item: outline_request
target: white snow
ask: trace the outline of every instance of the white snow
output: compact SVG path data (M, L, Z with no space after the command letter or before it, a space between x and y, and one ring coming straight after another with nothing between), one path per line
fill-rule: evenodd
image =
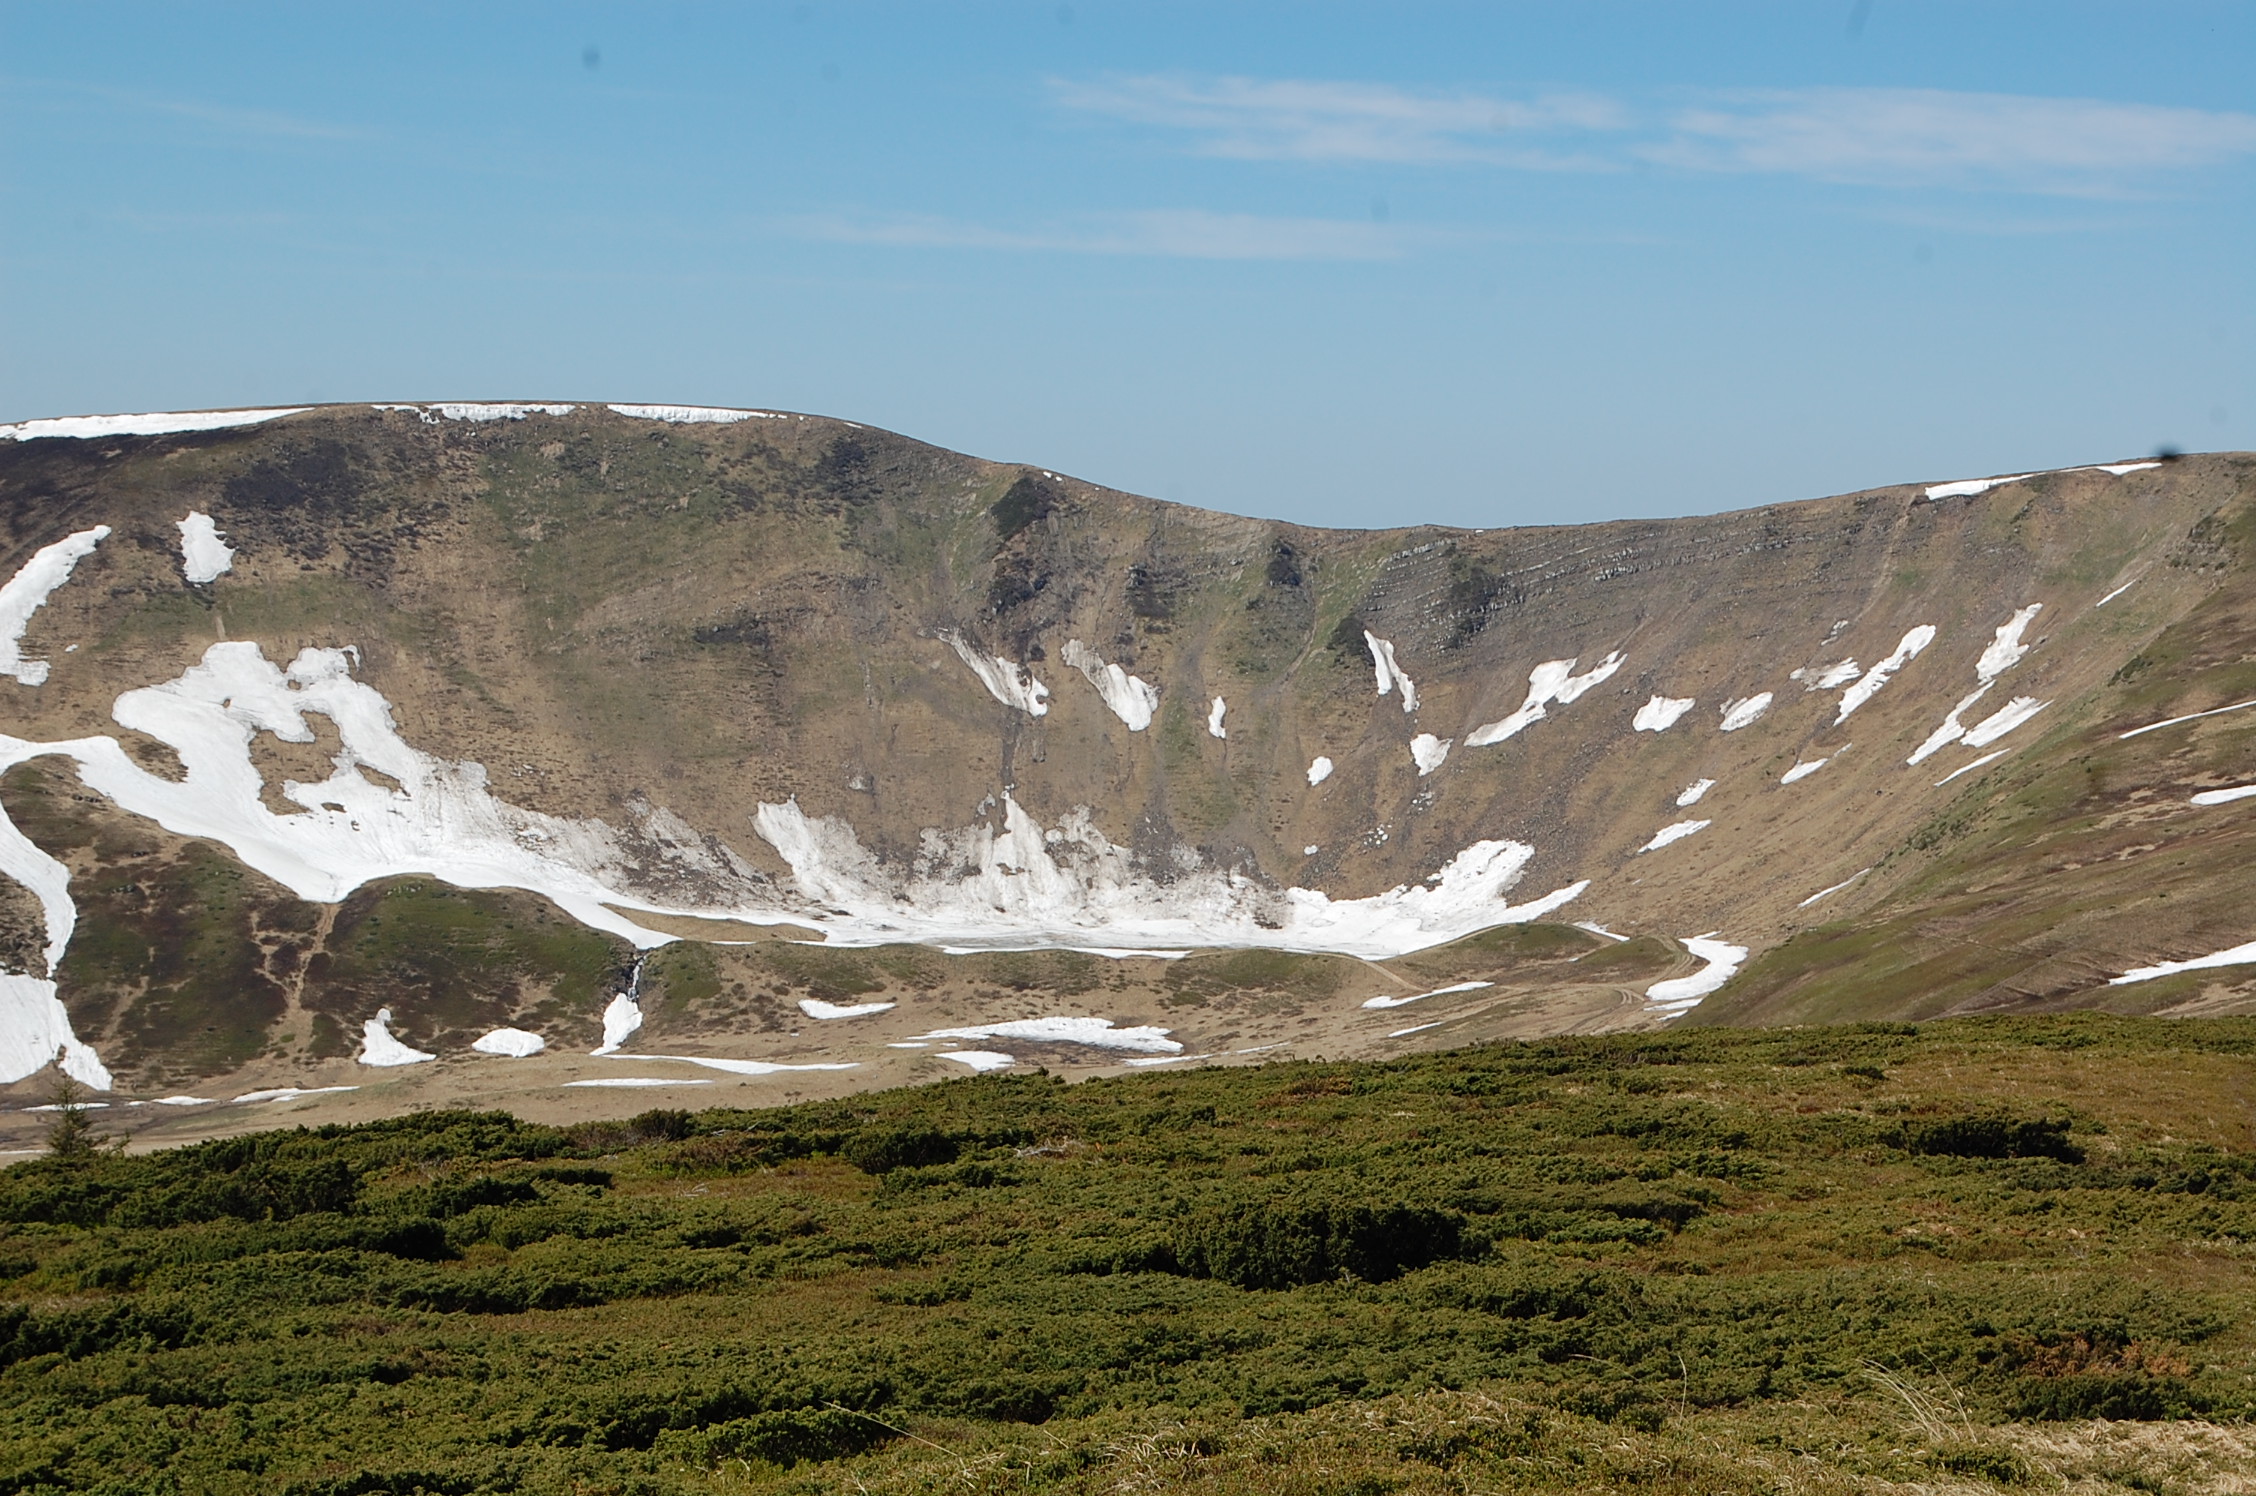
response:
M1143 731L1150 725L1159 701L1158 689L1115 664L1108 664L1080 640L1071 638L1061 652L1061 660L1069 667L1079 670L1097 690L1108 708L1132 731Z
M1915 766L1954 742L1971 740L1962 715L1979 702L2001 674L2017 665L2032 646L2021 643L2021 635L2042 608L2041 602L2020 608L1995 630L1993 638L1977 661L1978 686L1955 705L1937 729L1916 748L1906 762ZM2045 703L2022 709L2002 726L1995 725L2028 698L2021 698L1979 725L1974 731L1989 730L1991 735L1982 741L1992 741L2034 715Z
M1017 1038L1031 1041L1072 1043L1144 1053L1179 1053L1184 1045L1167 1037L1171 1030L1147 1026L1116 1028L1110 1019L1057 1016L934 1030L914 1037L926 1040L953 1039L984 1040Z
M1626 943L1630 937L1616 933L1594 922L1576 922L1574 927L1620 943Z
M1389 1032L1386 1037L1390 1039L1404 1037L1439 1027L1450 1020L1439 1020L1432 1022L1413 1026Z
M31 617L70 576L76 565L112 532L106 524L70 535L39 550L0 590L0 674L10 675L26 686L41 686L49 677L50 663L43 660L24 660L20 653L21 637Z
M1564 706L1615 674L1626 658L1617 650L1590 671L1580 676L1573 675L1578 658L1542 662L1530 672L1528 693L1522 705L1509 716L1476 729L1465 738L1468 747L1488 746L1506 740L1547 715L1547 703L1556 702Z
M2085 470L2094 470L2104 472L2114 476L2120 476L2133 472L2154 469L2161 466L2160 461L2142 461L2120 464L2101 464Z
M1364 1001L1360 1006L1367 1010L1382 1010L1400 1007L1432 997L1485 989L1495 984L1487 981L1468 981L1405 997L1378 996Z
M2132 969L2110 980L2110 985L2121 985L2151 980L2184 972L2256 963L2256 940L2248 943L2190 960L2161 963L2153 966Z
M1311 760L1306 773L1307 781L1310 787L1319 785L1329 778L1335 769L1333 759L1320 755Z
M590 1053L598 1057L616 1052L642 1025L644 1016L639 1004L634 997L625 992L613 995L603 1014L603 1039L601 1045Z
M231 1104L251 1104L288 1101L304 1097L355 1091L361 1087L354 1085L337 1085L332 1086L304 1088L288 1087L259 1090L244 1093L232 1098Z
M839 817L808 817L794 801L759 806L754 826L791 868L791 885L810 902L786 917L825 930L832 945L863 946L901 941L970 947L1034 943L1078 947L1102 941L1113 948L1263 947L1384 957L1420 949L1500 924L1537 920L1581 894L1587 879L1516 907L1503 901L1535 854L1527 843L1476 840L1418 887L1402 886L1365 898L1335 900L1319 890L1269 887L1239 873L1201 866L1187 852L1163 881L1139 870L1134 852L1107 839L1084 807L1071 811L1049 833L1006 792L1002 830L979 824L950 833L927 829L914 866L882 865L862 847L851 826Z
M891 1010L897 1004L889 1001L844 1005L837 1005L817 999L803 998L798 1001L798 1007L806 1016L823 1022L869 1016Z
M2050 704L2033 697L2015 697L1997 711L1966 732L1962 740L1967 747L1984 747L2024 724Z
M1209 735L1217 739L1226 739L1228 734L1224 722L1227 706L1225 699L1219 695L1212 699L1207 720L1207 728Z
M1213 1055L1206 1053L1194 1054L1155 1056L1128 1059L1122 1063L1130 1067L1147 1067L1187 1063L1210 1059Z
M1695 698L1670 698L1656 694L1636 713L1632 726L1635 731L1659 733L1674 725L1695 703Z
M413 1049L392 1035L389 1028L393 1016L390 1007L379 1008L376 1015L364 1022L362 1046L357 1058L359 1064L376 1067L394 1067L436 1060L434 1054Z
M2256 784L2237 787L2199 792L2191 797L2190 804L2199 807L2217 806L2256 796Z
M186 580L193 584L208 584L231 569L234 550L224 543L212 517L199 511L191 511L176 525L182 536L183 571Z
M940 1051L935 1057L949 1060L963 1064L975 1072L984 1073L1006 1069L1017 1063L1013 1056L999 1052L976 1050Z
M187 1106L217 1104L215 1100L188 1095L180 1094L156 1098L154 1105Z
M1416 711L1417 699L1415 684L1401 669L1396 660L1393 644L1365 630L1364 637L1373 660L1378 694L1384 697L1400 687L1403 712L1408 713Z
M1711 778L1701 778L1679 793L1674 802L1678 808L1685 808L1695 804L1704 797L1706 793L1716 785L1717 781Z
M1872 870L1868 868L1859 871L1841 882L1821 890L1798 903L1796 908L1806 908L1836 892L1842 891Z
M1753 724L1767 712L1774 698L1771 692L1762 692L1750 697L1727 702L1722 709L1720 730L1726 733L1733 732Z
M470 422L513 421L522 420L532 415L564 416L572 413L576 407L570 404L545 404L500 402L448 402L423 407L425 421L434 420L429 411L445 419ZM407 409L416 407L379 407Z
M1939 788L1946 785L1954 779L2004 757L2009 750L1999 749L1975 759L1946 775L1943 780L1937 781L1935 787Z
M1817 772L1853 745L1844 745L1844 747L1818 759L1807 761L1799 761L1781 775L1781 784L1792 784Z
M1711 934L1687 939L1683 943L1687 950L1706 964L1690 976L1661 981L1645 990L1649 1006L1662 1012L1669 1018L1680 1016L1727 983L1747 957L1749 948L1724 942Z
M715 1084L715 1082L700 1078L615 1077L573 1081L564 1083L566 1088L642 1088L676 1086L703 1086Z
M1791 672L1789 678L1804 683L1807 692L1839 688L1855 679L1860 672L1860 666L1854 658L1848 658L1831 665L1801 669Z
M2031 472L1983 479L1963 480L1928 486L1925 490L1925 497L1930 500L1978 495L1996 487L2019 482L2036 475Z
M250 410L99 415L36 419L0 426L0 440L29 440L43 438L90 438L198 432L254 424L299 413L312 407L298 407Z
M1662 848L1693 835L1712 824L1711 820L1695 819L1673 823L1656 832L1652 838L1636 851L1641 854Z
M520 1029L504 1027L490 1031L473 1041L471 1048L479 1053L516 1058L529 1057L541 1053L546 1047L546 1041L541 1035Z
M974 673L994 698L1004 704L1037 717L1047 714L1049 690L1022 665L974 651L955 630L941 630L938 635Z
M2127 591L2139 581L2141 577L2135 577L2123 583L2106 594L2095 603L2094 607L2102 607Z
M2256 706L2256 698L2236 704L2177 717L2139 727L2119 734L2119 739L2128 739L2148 732L2202 718L2237 711Z
M1321 847L1317 844L1308 844L1303 846L1303 856L1313 856L1318 854Z
M677 405L611 404L605 407L612 412L626 417L680 424L733 424L752 418L781 419L773 413L739 409Z
M1977 679L1986 685L2025 657L2033 645L2021 643L2021 636L2027 626L2043 608L2043 603L2034 603L2020 609L1995 631L1992 643L1985 648L1977 663Z
M621 1053L612 1057L622 1060L642 1062L671 1062L688 1064L738 1075L761 1076L787 1072L816 1071L835 1071L858 1068L857 1062L801 1063L787 1063L702 1056Z
M1908 631L1891 654L1873 666L1844 692L1835 721L1837 726L1877 693L1895 673L1924 650L1936 638L1937 628L1930 624L1922 624Z
M1410 742L1410 751L1420 777L1427 776L1443 765L1454 741L1441 739L1430 733L1419 733Z

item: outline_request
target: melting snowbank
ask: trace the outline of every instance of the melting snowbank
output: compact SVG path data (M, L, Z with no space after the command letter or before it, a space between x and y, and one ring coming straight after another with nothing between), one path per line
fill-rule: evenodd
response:
M1049 689L1019 663L983 654L971 648L955 630L940 630L937 636L948 644L997 701L1036 717L1048 713Z
M1697 819L1676 822L1659 830L1648 842L1637 849L1639 854L1658 850L1697 833L1712 824L1711 820Z
M1542 662L1530 672L1528 692L1522 705L1507 717L1479 727L1466 737L1467 747L1489 746L1506 740L1546 716L1549 703L1569 704L1616 673L1626 658L1616 650L1591 671L1579 676L1572 674L1579 661L1575 658Z
M42 438L91 438L169 434L206 431L249 425L303 412L311 406L252 410L96 415L36 419L0 426L0 440L30 440Z
M1320 755L1311 760L1306 773L1307 782L1310 787L1318 786L1330 777L1334 771L1333 759Z
M970 1040L1017 1039L1040 1042L1065 1043L1151 1054L1180 1054L1184 1045L1168 1037L1170 1030L1151 1026L1115 1027L1111 1019L1057 1016L939 1029L915 1037L921 1040L961 1039Z
M393 1019L392 1009L385 1007L364 1023L362 1045L356 1061L363 1065L378 1067L394 1067L436 1060L435 1054L414 1049L401 1041L390 1032L389 1026Z
M183 575L188 582L199 585L208 584L231 569L234 549L225 544L212 517L199 511L190 511L176 526L182 536Z
M1927 648L1937 635L1937 628L1931 624L1922 624L1908 631L1889 655L1868 670L1845 691L1834 724L1839 725L1883 688L1894 674Z
M1078 639L1070 639L1059 653L1063 663L1079 671L1099 693L1108 708L1133 732L1145 731L1153 719L1159 700L1159 690L1116 664L1108 664L1092 649Z
M1413 738L1410 745L1410 752L1420 778L1429 775L1441 767L1448 757L1453 741L1441 739L1430 733L1420 733Z
M2189 971L2211 969L2235 965L2256 964L2256 940L2202 957L2133 969L2111 979L2110 985L2123 985L2157 979Z
M1385 696L1400 688L1402 709L1406 713L1415 712L1417 705L1416 685L1401 669L1397 662L1393 644L1365 630L1364 638L1373 660L1378 695Z
M476 1052L504 1057L521 1058L537 1055L546 1049L546 1041L541 1035L523 1030L505 1027L490 1031L473 1041L471 1048Z
M1766 691L1747 698L1727 701L1721 712L1720 731L1727 733L1738 731L1756 722L1767 712L1773 701L1773 694Z
M1252 946L1370 956L1403 955L1499 924L1536 920L1574 899L1589 885L1579 881L1521 906L1505 902L1535 853L1528 844L1497 840L1474 841L1419 887L1401 886L1365 898L1335 900L1317 889L1267 887L1241 874L1192 865L1162 881L1140 871L1130 850L1110 842L1081 808L1046 830L1006 793L1003 828L976 826L949 833L929 829L913 867L880 865L842 818L807 816L794 801L761 804L754 826L790 867L795 888L817 907L789 917L823 929L833 944L859 946L899 941L977 948L1036 942L1068 946L1104 945L1118 949Z
M1670 698L1656 694L1636 713L1632 724L1635 731L1660 733L1672 726L1695 705L1695 698Z
M613 413L632 418L653 420L673 424L734 424L753 418L780 419L773 413L740 409L677 405L609 404L606 408Z
M1385 1010L1407 1005L1433 997L1486 989L1495 984L1488 981L1468 981L1413 995L1400 997L1380 996L1365 1000L1361 1005L1365 1010Z
M1227 704L1223 697L1217 696L1212 699L1207 720L1207 729L1210 736L1219 739L1226 739L1228 735L1225 723Z
M39 686L47 680L51 667L48 661L21 658L21 637L32 615L45 604L53 591L69 578L78 563L112 532L107 525L99 525L43 547L5 584L0 586L0 674L10 675L25 686Z
M1713 932L1705 936L1686 939L1683 943L1686 950L1706 964L1689 976L1661 981L1645 990L1649 1007L1672 1019L1689 1011L1728 982L1748 956L1748 948L1721 941Z

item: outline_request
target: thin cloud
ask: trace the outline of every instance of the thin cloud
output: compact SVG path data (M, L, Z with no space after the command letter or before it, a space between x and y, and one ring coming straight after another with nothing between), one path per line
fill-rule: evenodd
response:
M921 248L951 248L1246 261L1378 261L1399 259L1417 247L1457 237L1442 230L1340 219L1285 217L1175 209L1096 214L1034 228L1010 228L921 215L866 217L819 215L785 219L782 226L795 236L827 242Z
M71 81L37 79L0 79L0 90L23 96L47 95L59 103L70 100L93 100L105 105L191 121L228 134L275 139L358 141L379 138L370 131L278 111L233 106L196 99Z
M1129 122L1194 132L1199 153L1240 159L1330 162L1476 162L1540 169L1602 168L1603 159L1580 153L1560 154L1535 138L1562 135L1587 135L1621 129L1628 121L1610 99L1583 93L1558 93L1517 100L1473 93L1418 93L1383 84L1228 77L1205 79L1153 74L1087 82L1051 81L1052 100L1064 108Z
M2229 165L2256 153L2256 115L2131 103L1922 89L1818 88L1713 96L1671 110L1587 92L1558 91L1517 97L1471 92L1419 92L1381 83L1148 75L1050 83L1052 101L1067 110L1182 134L1194 154L1250 160L1488 165L1515 169L1613 171L1644 163L1699 173L1771 174L1883 187L1937 187L2094 196L2135 195L2161 176Z
M2256 115L2092 100L1903 89L1811 89L1755 95L1683 110L1670 120L1671 138L1640 151L1649 161L1700 171L1788 174L1863 185L1982 187L2037 193L2110 194L2137 187L2156 175L2225 165L2256 152Z

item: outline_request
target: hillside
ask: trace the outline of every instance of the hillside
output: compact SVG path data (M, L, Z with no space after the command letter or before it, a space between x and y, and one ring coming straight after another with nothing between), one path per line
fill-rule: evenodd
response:
M0 1489L31 1493L570 1493L1059 1491L1748 1493L2243 1492L2256 1455L2246 1419L2256 1410L2256 1144L2247 1107L2256 1022L2075 1016L1785 1031L1715 1029L1534 1041L1377 1063L1297 1064L1098 1079L998 1075L772 1111L670 1111L549 1129L501 1114L427 1113L354 1127L276 1132L142 1155L42 1160L0 1170Z
M1400 1053L1487 1038L1648 1027L2052 1011L2239 1012L2256 992L2256 967L2112 980L2251 941L2250 814L2252 710L2130 731L2256 699L2251 457L2227 454L1895 488L1702 518L1508 530L1322 531L1177 507L837 421L782 413L566 405L373 407L24 423L2 432L0 838L0 1075L23 1082L65 1047L75 1073L162 1118L151 1139L253 1128L269 1111L191 1104L270 1092L324 1120L476 1102L555 1121L677 1097L760 1105L1015 1064L1097 1075L1129 1065Z

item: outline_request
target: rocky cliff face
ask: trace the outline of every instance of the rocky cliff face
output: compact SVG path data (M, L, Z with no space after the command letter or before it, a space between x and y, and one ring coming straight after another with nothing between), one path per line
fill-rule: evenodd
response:
M1115 1063L1134 1051L1053 1024L1102 1018L1158 1033L1143 1059L1288 1043L1346 1052L1574 1025L1914 1016L2017 1005L2236 1003L2236 970L2113 986L2123 972L2256 939L2244 849L2256 799L2195 806L2194 795L2256 781L2256 711L2121 733L2256 697L2249 561L2256 460L2238 454L1909 487L1694 519L1535 529L1322 531L1185 509L810 416L629 407L324 407L241 421L28 423L0 442L0 723L2 1071L21 1079L68 1047L75 1070L128 1088L368 1082L353 1060L382 1032L472 1090L594 1045L632 1022L745 1064L833 1064L795 1086L898 1080L943 1053ZM493 1029L539 1033L554 1053L521 1069L457 1060ZM1426 1000L1424 1034L1385 1015L1418 984L1479 984ZM1055 1022L1043 1032L918 1038L930 1029ZM1074 952L1218 952L1150 960Z

